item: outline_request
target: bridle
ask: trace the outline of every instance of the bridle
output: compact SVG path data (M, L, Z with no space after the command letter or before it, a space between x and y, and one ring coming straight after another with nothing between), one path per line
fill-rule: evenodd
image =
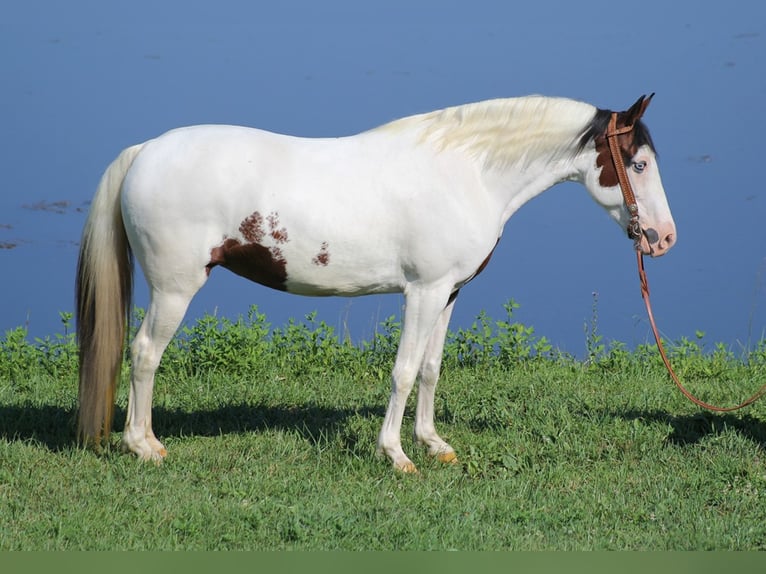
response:
M611 116L605 136L609 146L610 155L615 168L624 202L630 215L630 219L627 228L628 237L634 240L634 247L640 253L640 243L642 234L639 222L638 209L636 198L626 172L623 156L621 152L617 136L631 132L635 124L631 123L621 128L617 128L617 122L618 114L614 111Z
M616 171L624 202L628 210L630 218L627 228L628 236L634 240L641 291L657 347L664 364L673 381L682 393L695 404L703 408L717 412L731 412L752 404L766 393L766 384L746 400L734 406L726 407L715 406L699 399L685 388L678 378L671 365L664 348L652 311L648 281L644 266L643 253L640 247L642 233L639 221L638 205L627 174L624 161L618 141L618 136L633 131L634 123L618 128L617 124L618 114L613 111L605 136L609 147L610 155Z

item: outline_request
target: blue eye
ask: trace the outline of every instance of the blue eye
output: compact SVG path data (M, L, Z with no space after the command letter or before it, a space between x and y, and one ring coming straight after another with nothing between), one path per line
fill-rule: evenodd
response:
M642 173L645 169L647 165L647 161L641 161L639 162L634 162L632 165L634 171L638 173Z

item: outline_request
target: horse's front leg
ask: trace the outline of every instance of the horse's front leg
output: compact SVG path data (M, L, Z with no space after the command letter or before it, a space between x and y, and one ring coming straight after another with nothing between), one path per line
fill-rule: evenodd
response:
M420 370L420 380L414 430L415 441L427 447L429 454L446 463L457 463L457 458L454 449L437 434L434 423L434 405L435 391L439 376L446 335L455 300L456 292L440 315L428 341Z
M410 285L405 292L405 310L401 337L392 374L392 390L387 410L378 440L378 452L387 456L395 468L406 473L415 473L418 469L404 452L401 445L401 426L407 399L416 379L430 335L449 297L449 288L430 288L414 287Z

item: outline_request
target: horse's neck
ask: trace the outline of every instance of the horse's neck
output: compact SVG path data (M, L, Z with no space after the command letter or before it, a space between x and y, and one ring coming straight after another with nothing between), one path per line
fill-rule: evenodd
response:
M502 213L503 225L520 207L556 184L565 181L579 181L584 165L588 161L586 152L578 156L547 158L543 156L520 164L498 167L484 167L482 174L482 179L486 190Z
M566 99L533 96L525 98L486 101L442 110L407 120L403 125L418 125L422 140L428 141L438 150L456 150L478 166L485 185L503 213L503 223L522 205L558 182L577 178L578 174L583 173L582 154L578 154L579 137L595 112L595 108L589 104Z

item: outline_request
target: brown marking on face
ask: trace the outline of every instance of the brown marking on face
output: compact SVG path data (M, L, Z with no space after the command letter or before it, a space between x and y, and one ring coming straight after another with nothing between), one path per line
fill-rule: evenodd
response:
M323 242L320 247L319 253L312 259L312 263L318 266L328 266L330 259L330 255L328 249L328 242Z
M655 150L651 136L641 119L654 94L647 96L642 96L626 111L617 113L617 130L629 125L634 127L627 133L616 136L626 167L630 162L641 146L648 145L650 149ZM585 133L581 145L591 137L594 142L597 153L596 165L601 168L599 182L602 187L613 187L619 184L619 180L614 165L606 136L612 111L599 109Z
M281 249L277 245L267 246L262 243L267 238L263 216L256 211L242 221L239 230L245 241L244 243L238 239L225 237L221 245L212 248L209 262L205 267L208 276L212 268L219 265L241 276L266 286L285 291L287 275L286 266L287 262ZM278 228L278 215L275 211L266 218L270 229L268 234L277 244L283 244L288 241L286 228Z
M599 177L599 182L602 187L613 187L618 185L619 181L614 163L612 159L608 141L605 133L594 138L597 154L596 165L602 168ZM627 133L616 136L623 158L625 165L628 166L638 150L633 133L632 131ZM617 128L624 127L625 123L620 121L618 116Z

